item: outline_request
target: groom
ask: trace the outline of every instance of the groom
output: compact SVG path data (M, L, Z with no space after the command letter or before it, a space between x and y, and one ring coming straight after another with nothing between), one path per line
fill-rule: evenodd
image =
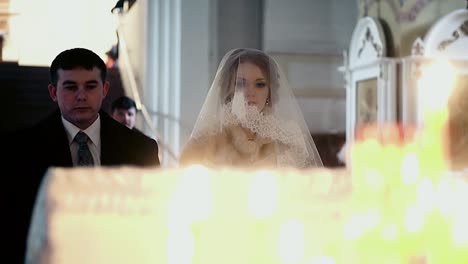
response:
M24 262L25 247L31 217L38 190L48 168L57 167L72 167L84 165L91 166L118 166L122 165L145 166L159 166L158 146L156 141L142 134L131 130L116 121L101 109L101 105L109 90L110 86L106 79L106 67L104 61L96 54L90 50L81 48L76 48L62 51L53 61L50 67L50 77L51 81L48 87L49 96L59 106L52 114L31 127L13 133L7 136L3 143L9 154L4 165L11 170L5 189L12 192L8 194L7 206L11 206L7 212L8 229L6 243L9 248L3 251L12 255L13 263L19 263Z

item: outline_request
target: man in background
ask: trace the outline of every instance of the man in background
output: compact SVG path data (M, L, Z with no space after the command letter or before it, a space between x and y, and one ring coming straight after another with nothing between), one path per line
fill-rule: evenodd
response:
M135 127L136 118L137 110L136 104L134 100L126 96L122 96L113 101L113 102L111 106L112 117L117 121L122 124L126 126L130 129L134 129Z

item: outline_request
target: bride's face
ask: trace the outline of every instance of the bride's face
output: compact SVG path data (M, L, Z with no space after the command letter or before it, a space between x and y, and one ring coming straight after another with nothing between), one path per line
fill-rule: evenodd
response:
M245 99L248 105L256 106L259 111L262 111L265 107L267 99L269 96L269 90L270 90L268 81L265 75L259 67L249 62L239 63L239 65L235 82L235 89L244 92Z

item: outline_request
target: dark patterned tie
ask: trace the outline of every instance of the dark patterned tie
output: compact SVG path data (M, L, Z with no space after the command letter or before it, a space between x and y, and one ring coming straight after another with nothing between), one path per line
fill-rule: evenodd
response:
M78 153L78 166L92 166L94 165L94 161L90 151L87 143L89 138L88 137L84 132L80 131L75 137L74 140L79 144Z

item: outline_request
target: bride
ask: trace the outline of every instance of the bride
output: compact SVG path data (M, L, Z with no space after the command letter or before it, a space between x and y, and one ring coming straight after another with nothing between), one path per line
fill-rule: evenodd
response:
M202 164L208 166L282 167L304 168L314 166L318 167L323 165L313 140L289 85L278 65L271 57L262 51L251 49L234 49L227 53L222 60L190 137L179 160L181 165L195 164Z

